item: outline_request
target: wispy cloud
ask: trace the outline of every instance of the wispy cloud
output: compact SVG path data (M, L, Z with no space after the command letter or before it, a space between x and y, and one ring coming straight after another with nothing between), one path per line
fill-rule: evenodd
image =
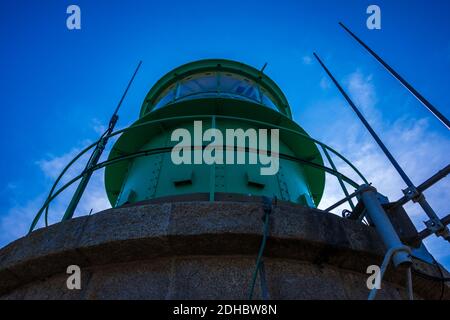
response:
M344 83L354 101L378 131L401 165L417 185L448 163L448 156L445 151L450 149L450 140L431 130L428 119L405 116L392 122L384 120L377 108L378 98L372 76L364 74L360 71L356 71L346 77ZM340 114L339 120L329 124L321 139L348 158L380 192L386 195L392 200L401 197L405 184L368 133L353 114ZM11 208L0 219L0 246L26 234L32 219L48 195L44 193ZM88 214L91 209L96 212L110 207L104 189L103 170L93 175L87 191L78 206L77 215ZM60 155L49 155L35 163L50 184L54 181L64 167L90 141L84 141L80 146ZM450 196L450 185L447 180L426 192L426 196L440 217L448 213L447 203ZM324 209L344 196L334 176L327 176L325 195L319 207ZM56 222L61 218L74 190L75 186L62 193L52 204L50 214L50 222ZM448 250L448 244L434 237L426 242L438 260L450 261L450 254ZM418 229L422 229L427 218L418 206L409 204L407 210ZM87 158L84 157L77 162L72 169L68 171L62 183L66 182L83 170ZM346 165L334 157L339 171L357 180L356 174ZM98 121L93 120L93 130L103 133L104 127ZM342 104L342 108L349 108L341 101L331 100L329 105ZM326 79L322 79L320 86L324 89ZM104 157L109 153L106 149ZM305 64L310 60L305 59ZM328 108L316 108L324 110Z
M312 58L310 56L306 55L302 57L302 60L303 64L307 65L311 65L312 63Z
M380 116L375 107L375 106L378 101L374 85L372 81L373 77L372 74L365 76L362 72L358 70L348 76L345 82L347 84L349 93L356 105L360 107L372 121L378 121L380 118Z
M344 82L351 97L367 118L378 130L383 140L390 148L396 159L415 183L419 184L448 164L449 157L445 150L450 150L450 140L430 129L429 120L424 118L415 118L407 115L393 122L384 120L377 108L378 99L375 86L371 75L365 75L358 70L346 77ZM342 115L339 120L330 125L329 133L322 139L346 156L366 177L380 192L388 196L392 201L402 196L402 189L406 188L405 184L362 124L349 116ZM447 178L439 184L425 192L426 197L437 213L441 217L447 214L447 207L450 196L450 185ZM325 198L319 207L324 208L343 197L342 192L334 177L328 177ZM438 259L444 259L450 263L450 254L447 242L433 238L427 241L429 248ZM425 214L417 204L410 204L405 207L419 231L424 228L423 221L428 220ZM338 170L352 177L357 177L348 166L337 160ZM341 209L349 207L342 205Z
M47 196L51 186L63 169L84 147L88 146L91 142L86 140L80 146L60 155L48 155L43 159L36 161L37 169L40 169L44 177L48 182L48 190L36 196L10 208L7 213L0 217L0 247L26 234L34 217L43 204ZM92 210L94 213L111 207L107 198L104 186L104 170L98 170L93 174L88 186L76 210L75 216L88 214ZM51 204L49 212L49 223L53 223L57 222L61 219L77 185L77 182L59 195ZM60 187L75 177L83 171L90 153L88 152L77 161L67 172L59 184ZM102 160L105 160L109 150L106 150L103 155ZM37 226L41 228L44 224L42 218Z
M108 127L99 120L95 118L93 120L92 118L91 124L92 128L96 133L100 135L104 133Z
M330 88L331 86L331 84L327 77L322 77L319 84L321 88L321 89L326 90Z

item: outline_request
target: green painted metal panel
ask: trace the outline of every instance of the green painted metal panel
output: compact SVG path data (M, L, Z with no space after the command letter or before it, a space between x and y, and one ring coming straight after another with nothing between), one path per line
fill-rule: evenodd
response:
M203 120L203 132L211 127L213 116L215 120L215 127L225 135L225 129L270 129L271 125L284 127L299 133L280 130L280 153L299 158L323 165L323 160L314 142L309 139L303 129L291 120L289 107L283 94L274 82L254 68L226 60L207 60L186 65L176 69L164 77L152 88L143 104L140 119L130 127L135 128L124 133L115 144L110 154L109 159L122 155L144 150L174 146L177 142L170 141L171 132L178 128L188 129L193 137L193 120ZM214 200L214 192L223 192L258 195L275 196L281 199L313 206L318 204L323 194L325 175L322 170L284 159L280 159L280 170L275 176L260 176L260 164L217 164L212 166L206 164L176 165L171 161L170 148L168 152L131 159L108 166L105 170L105 181L107 193L111 203L117 205L166 196L193 193L211 193ZM177 81L182 76L218 69L241 74L260 82L262 87L276 97L278 110L272 109L257 102L230 96L211 95L172 102L159 109L151 111L153 99Z

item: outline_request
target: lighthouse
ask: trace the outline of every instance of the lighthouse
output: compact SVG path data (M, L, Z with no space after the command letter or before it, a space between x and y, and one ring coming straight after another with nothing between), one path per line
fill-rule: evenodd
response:
M368 299L450 299L450 286L442 280L450 274L432 259L421 240L432 233L429 229L418 233L401 205L414 198L407 195L394 203L378 192L355 166L336 150L310 136L293 120L289 104L281 89L264 71L239 62L220 59L210 59L187 63L167 73L151 87L141 106L138 119L128 127L114 132L118 106L105 135L74 158L62 172L33 222L28 235L0 249L0 299ZM73 218L73 214L93 171L105 168L105 187L111 208L100 212ZM54 198L77 180L81 180L61 222L35 230L35 226ZM85 170L60 188L55 188L66 169L91 148L95 148ZM336 180L341 188L342 200L327 208L319 208L324 192L326 176ZM108 139L118 135L106 161L98 162ZM417 187L419 191L444 177L449 168ZM348 168L344 172L353 172L353 179L337 169L336 158ZM340 216L331 213L345 203L349 206ZM75 275L78 279L74 285L68 284ZM373 272L379 272L382 283Z
M151 89L144 100L138 120L121 136L112 149L108 159L113 159L123 154L153 152L145 157L133 158L107 167L105 171L105 184L112 207L169 196L187 197L191 196L206 197L212 201L225 195L252 195L272 197L289 202L302 204L312 208L319 204L324 190L325 172L304 162L323 167L323 159L317 147L304 130L292 120L292 114L286 98L276 83L261 71L244 64L228 60L211 59L192 62L179 67L164 75ZM207 163L201 160L208 148L208 144L203 138L203 134L212 128L216 134L213 138L209 137L209 149L213 143L214 160ZM184 130L192 141L180 141L176 130ZM183 153L188 162L172 161L177 152ZM260 161L263 154L271 162L266 165ZM274 143L278 147L268 156ZM279 131L280 125L290 130ZM303 159L302 163L291 159Z

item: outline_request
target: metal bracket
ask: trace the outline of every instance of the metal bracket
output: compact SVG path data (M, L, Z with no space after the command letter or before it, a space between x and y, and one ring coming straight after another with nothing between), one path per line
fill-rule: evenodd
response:
M439 218L433 210L426 200L424 195L421 192L420 195L416 198L416 202L420 204L422 208L430 219L428 221L424 222L427 228L430 232L434 233L438 236L440 236L446 240L450 242L450 231L446 226Z
M438 219L431 219L429 220L424 222L427 228L428 229L433 233L439 233L442 229L444 226L440 220Z
M422 208L430 219L428 221L424 221L424 223L431 234L435 234L441 237L450 242L450 232L446 225L442 222L428 203L425 198L424 194L418 190L414 187L409 187L404 190L402 190L404 194L408 201L411 200L415 203L418 203Z
M402 191L405 196L408 200L412 200L413 202L417 202L419 197L420 197L421 193L414 187L409 187L403 190Z

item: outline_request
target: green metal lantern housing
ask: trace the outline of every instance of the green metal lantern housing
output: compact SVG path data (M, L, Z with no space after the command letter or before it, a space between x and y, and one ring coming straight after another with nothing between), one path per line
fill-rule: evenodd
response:
M142 151L143 156L112 164L105 169L105 180L107 195L113 207L166 196L187 195L206 193L210 195L210 200L215 200L217 193L275 196L280 199L313 207L318 206L324 190L325 172L319 168L305 164L306 162L323 166L323 160L314 142L309 139L305 131L292 120L291 110L283 93L273 81L259 70L244 64L232 61L211 59L192 62L179 67L165 75L155 84L147 95L142 106L139 119L117 140L108 158L110 159ZM175 165L171 160L171 149L177 142L171 141L171 134L175 129L184 128L192 132L194 120L203 120L203 130L213 127L223 132L227 129L267 129L281 127L289 129L279 131L280 155L285 155L279 161L279 170L276 175L264 176L260 174L260 164L187 164ZM298 159L306 161L292 161Z

